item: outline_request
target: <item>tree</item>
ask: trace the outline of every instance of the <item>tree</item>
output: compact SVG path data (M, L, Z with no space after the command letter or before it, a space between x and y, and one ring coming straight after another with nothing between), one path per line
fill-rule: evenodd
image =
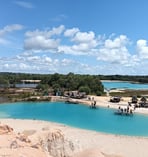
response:
M36 89L38 89L42 91L44 91L48 89L49 88L48 84L40 84L38 85L37 85Z
M79 92L85 92L87 95L90 94L90 90L91 91L89 87L87 86L83 86L79 87Z

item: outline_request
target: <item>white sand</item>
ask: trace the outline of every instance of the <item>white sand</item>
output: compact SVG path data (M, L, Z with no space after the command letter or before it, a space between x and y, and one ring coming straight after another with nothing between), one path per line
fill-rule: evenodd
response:
M92 98L96 101L96 106L101 107L111 108L118 109L119 106L123 108L127 108L128 102L132 101L131 100L131 97L124 97L120 99L122 100L118 103L114 103L110 102L110 98L112 97L106 96L89 96ZM136 108L136 110L134 110L135 113L146 114L148 115L148 108ZM78 100L81 102L85 104L90 105L91 103L91 101L87 100ZM134 109L134 104L132 104L132 109Z

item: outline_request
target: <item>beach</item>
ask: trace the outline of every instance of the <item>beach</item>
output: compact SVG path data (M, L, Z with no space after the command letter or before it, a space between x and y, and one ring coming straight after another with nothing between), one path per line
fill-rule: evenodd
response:
M110 98L112 97L109 96L88 96L92 99L96 101L96 106L98 107L102 107L109 108L118 109L119 107L119 106L124 109L125 108L127 108L128 104L128 102L131 102L131 97L122 97L120 102L116 103L114 103L110 102ZM132 107L131 107L134 113L136 113L148 115L148 108L136 108L134 111L134 104L132 104ZM83 100L78 100L79 102L90 106L92 101L87 99L85 100L81 99Z
M42 157L65 157L82 157L142 157L148 157L148 137L133 137L122 135L109 134L93 131L76 128L61 124L43 121L37 120L30 120L8 119L0 119L0 126L7 125L14 130L8 133L0 134L0 157L7 156L14 157L12 156L19 157L31 157L39 156ZM130 97L122 98L120 103L110 103L110 97L105 96L101 97L95 96L90 96L90 98L96 101L97 107L116 108L116 110L119 106L126 107L131 98ZM141 108L137 108L134 112L142 114L148 114L148 109ZM90 106L91 100L87 99L80 99L79 102ZM15 143L13 147L10 146ZM54 96L54 102L56 99Z

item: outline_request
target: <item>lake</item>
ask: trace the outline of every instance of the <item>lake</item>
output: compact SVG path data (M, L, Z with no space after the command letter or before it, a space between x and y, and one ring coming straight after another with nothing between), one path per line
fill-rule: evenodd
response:
M100 132L115 134L120 135L141 136L148 136L148 116L143 115L135 114L132 116L124 116L114 115L114 109L102 108L101 107L97 109L91 109L87 106L82 104L67 104L63 102L18 102L20 103L1 104L0 107L0 118L7 118L28 119L33 119L49 121L56 122L83 129L94 130Z
M113 88L118 89L132 89L136 90L141 89L147 90L148 88L148 84L143 84L130 82L122 81L101 81L105 88L106 89L110 90L111 89L115 89Z

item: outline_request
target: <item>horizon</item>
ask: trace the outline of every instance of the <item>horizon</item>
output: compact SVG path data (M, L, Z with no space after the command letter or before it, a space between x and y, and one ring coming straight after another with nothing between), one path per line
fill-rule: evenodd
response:
M7 73L10 74L18 74L33 75L52 75L56 74L63 75L67 75L71 73L75 75L84 75L97 76L97 75L100 76L98 75L102 76L106 76L104 77L109 76L122 76L125 77L123 76L127 77L125 76L133 77L137 77L135 76L142 77L148 77L148 75L126 75L120 74L122 75L118 74L109 75L97 74L89 74L85 73L87 74L75 73L71 72L62 74L63 73L55 73L57 72L53 73L29 73L25 72L27 73L23 72L9 72L5 71L7 72L0 72L0 73L7 74Z
M0 17L1 21L0 26L0 72L24 73L35 74L52 74L56 73L63 74L67 74L71 72L75 74L104 75L118 75L141 76L148 76L147 66L148 68L148 38L147 34L148 22L146 18L148 7L148 0L132 0L130 1L126 0L122 1L110 0L111 1L103 0L97 0L89 1L82 0L78 3L74 1L64 0L61 1L57 0L43 0L45 1L37 0L1 0L0 5L1 14Z

